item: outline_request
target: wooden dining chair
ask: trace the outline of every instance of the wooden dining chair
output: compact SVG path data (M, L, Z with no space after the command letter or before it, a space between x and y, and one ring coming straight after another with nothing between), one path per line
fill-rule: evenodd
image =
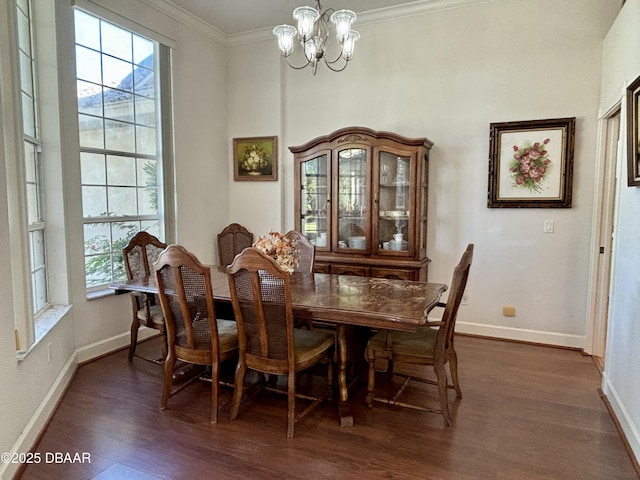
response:
M232 263L235 256L247 247L252 246L254 237L253 233L249 232L246 228L237 223L232 223L223 229L217 236L218 257L220 266L226 266Z
M448 388L455 389L458 398L462 397L458 377L456 352L454 346L454 333L457 314L466 285L472 261L474 245L469 243L454 271L448 298L446 303L438 303L437 306L445 308L441 321L427 321L425 326L421 326L416 333L395 331L391 332L384 330L379 332L368 341L366 355L369 365L367 404L371 408L374 400L389 404L442 414L446 425L450 427L452 423L449 409ZM399 397L412 379L425 383L438 385L440 410L398 401ZM375 397L375 361L381 359L388 361L387 378L390 382L395 374L406 379L392 398ZM421 376L401 374L393 370L395 362L421 366L432 366L436 377L435 381ZM445 367L448 363L452 382L450 385Z
M166 330L161 308L155 295L138 292L132 292L130 296L132 305L132 322L130 332L130 343L128 355L128 360L132 361L134 356L154 363L161 364L166 356ZM152 266L162 251L166 248L166 244L146 231L141 231L134 235L123 249L123 256L126 274L129 280L154 275ZM162 334L162 359L152 359L136 354L137 339L140 326L156 329Z
M220 363L237 355L238 347L238 334L235 322L231 320L217 319L212 291L210 268L201 264L195 256L180 245L170 245L160 256L155 264L155 274L167 330L167 345L168 351L164 367L164 384L160 409L166 410L169 398L200 378L194 377L173 390L173 378L174 368L177 360L192 364L211 367L211 408L210 423L216 423L218 419L218 405L220 370Z
M287 393L288 407L287 438L294 438L294 424L324 400L331 397L333 374L331 361L327 362L327 392L325 396L313 396L301 395L296 392L296 378L299 373L317 364L326 358L331 359L334 347L334 339L332 335L310 330L294 328L291 292L290 274L279 267L276 261L255 247L245 249L228 268L230 289L235 318L238 325L239 345L239 358L235 378L235 389L231 417L232 421L237 418L243 394L246 369L256 370L264 385L264 374L275 375L286 375L288 379ZM300 414L296 415L296 397L313 400Z
M286 236L294 247L297 255L297 265L294 271L310 273L313 273L315 257L315 246L311 243L307 237L297 230L291 230L284 235Z

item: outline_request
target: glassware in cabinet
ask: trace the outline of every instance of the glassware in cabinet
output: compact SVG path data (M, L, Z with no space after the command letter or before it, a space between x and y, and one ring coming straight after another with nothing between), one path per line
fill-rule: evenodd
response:
M338 249L345 249L366 250L368 246L367 225L366 217L368 213L367 208L369 201L369 195L367 187L367 179L368 161L367 150L360 148L346 148L338 151L337 162L338 179L337 184L337 197L338 201L336 214L338 221Z
M405 252L409 250L410 221L413 221L410 217L412 193L411 176L411 157L399 155L385 151L379 153L379 173L378 226L377 237L379 249L397 252Z
M328 219L330 202L329 197L328 155L324 154L302 162L300 170L300 231L318 248L327 248Z
M343 128L288 149L294 154L295 187L297 192L294 198L295 227L316 243L315 270L324 272L367 275L418 280L426 280L429 260L426 249L428 161L432 142L425 138L410 138L394 133L355 126ZM315 205L325 201L326 211ZM321 236L326 230L326 239Z

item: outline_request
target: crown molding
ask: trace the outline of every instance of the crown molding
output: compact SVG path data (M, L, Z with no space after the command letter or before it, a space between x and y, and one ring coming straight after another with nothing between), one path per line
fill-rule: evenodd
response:
M169 0L139 0L139 1L190 28L219 43L226 44L228 35L207 23L181 7L178 6Z
M482 4L495 2L500 0L419 0L402 5L382 8L364 12L358 15L358 25L366 25L384 22L432 13L477 5Z
M210 25L186 10L176 5L170 0L138 0L148 6L201 33L209 38L226 46L232 46L259 42L273 39L272 27L265 28L229 35ZM442 11L495 2L501 0L417 0L406 4L367 11L358 14L358 26L380 23Z
M495 2L501 0L418 0L402 5L382 8L358 13L357 27L373 24L385 22L448 10ZM265 28L226 36L226 45L231 46L252 43L273 39L272 27Z

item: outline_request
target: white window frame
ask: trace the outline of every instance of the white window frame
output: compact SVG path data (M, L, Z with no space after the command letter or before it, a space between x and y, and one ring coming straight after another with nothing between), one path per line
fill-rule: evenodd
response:
M23 143L25 150L22 157L25 180L25 191L26 195L29 255L29 270L31 282L31 295L33 312L36 317L50 307L49 294L46 243L47 233L45 211L45 192L42 159L42 142L40 134L40 121L39 110L37 50L35 39L33 6L31 0L17 0L18 33L20 30L21 19L24 14L28 31L30 52L24 51L18 41L18 54L20 59L26 58L25 63L29 65L30 75L22 69L23 62L19 60L21 81L20 86L23 123ZM31 109L32 125L31 131L26 131L24 123L26 104ZM43 241L39 255L43 258L36 264L37 246L34 237L39 231ZM32 150L32 155L27 155L26 150L27 144ZM25 91L24 84L29 81L29 91ZM28 169L33 171L31 175L27 174ZM34 191L30 196L29 190ZM43 277L38 278L42 273Z
M10 0L0 16L3 31L0 49L0 68L3 72L0 88L3 99L2 128L6 172L9 230L9 246L11 253L10 275L12 288L17 359L21 361L70 310L67 266L66 237L62 196L62 162L61 158L58 92L55 17L55 4L47 0L31 0L32 51L38 65L35 69L33 93L36 99L47 99L38 105L40 112L40 127L46 122L47 128L40 128L37 137L24 134L23 121L17 4L16 0ZM34 309L29 240L30 232L43 227L41 221L28 226L27 176L25 169L25 139L38 147L37 161L42 162L43 168L40 175L42 197L40 206L42 218L46 218L45 257L49 279L53 269L55 281L48 285L48 301Z
M174 222L173 141L171 90L171 47L173 42L128 20L88 2L80 0L75 2L75 8L102 21L109 23L152 41L156 44L154 55L156 66L154 70L159 118L156 125L158 131L157 138L157 153L153 158L157 161L158 169L158 214L151 216L142 215L111 217L83 217L83 226L98 223L117 223L122 222L129 223L149 221L157 219L160 223L161 238L168 243L175 237ZM144 158L148 156L128 152L112 151L105 148L93 148L79 146L80 153L95 153L107 155L111 154L126 157ZM85 283L88 298L99 297L112 292L108 289L109 282L100 285L89 286L85 277ZM111 251L112 258L117 257L120 252Z

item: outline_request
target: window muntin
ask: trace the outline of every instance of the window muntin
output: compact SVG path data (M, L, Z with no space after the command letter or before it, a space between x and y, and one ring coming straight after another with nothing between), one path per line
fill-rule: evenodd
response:
M90 290L103 288L106 284L125 278L122 259L122 248L137 231L146 230L161 238L164 232L163 213L159 192L162 168L159 90L157 82L159 68L158 61L159 44L125 29L77 9L75 13L78 112L81 162L82 198L84 227L86 286Z

